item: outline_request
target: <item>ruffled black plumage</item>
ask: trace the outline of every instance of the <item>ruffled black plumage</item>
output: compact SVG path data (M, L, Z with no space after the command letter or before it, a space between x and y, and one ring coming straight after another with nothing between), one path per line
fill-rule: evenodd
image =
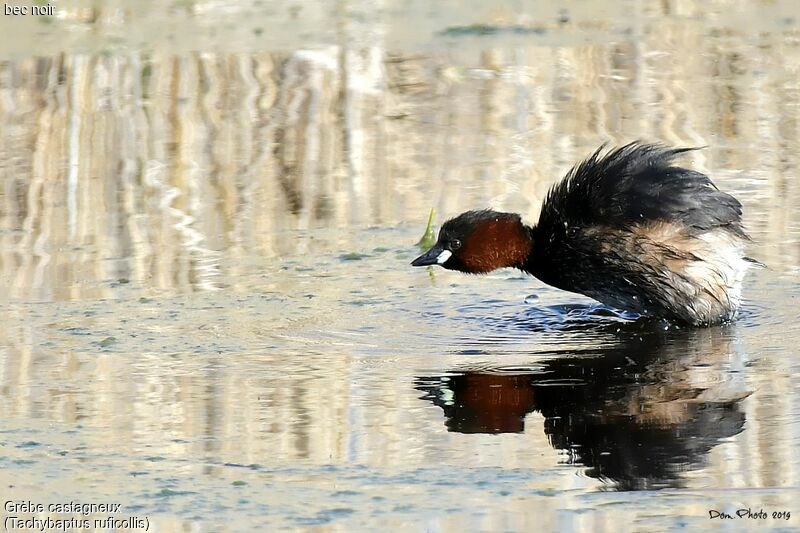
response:
M585 160L573 168L563 180L551 188L541 211L538 227L543 230L560 231L571 226L603 225L609 227L625 227L631 224L657 220L679 223L692 233L698 234L717 228L724 228L741 237L746 237L741 225L741 204L732 196L719 190L705 174L673 165L675 157L696 148L671 148L660 145L634 142L603 154L605 147L601 147Z
M572 169L565 178L550 190L542 208L538 224L530 229L534 247L523 268L543 281L559 288L588 295L610 306L699 325L716 323L733 318L739 306L741 282L748 265L742 253L743 243L748 238L741 225L741 204L732 196L719 190L705 174L673 165L674 157L691 150L635 142L603 154L603 147Z

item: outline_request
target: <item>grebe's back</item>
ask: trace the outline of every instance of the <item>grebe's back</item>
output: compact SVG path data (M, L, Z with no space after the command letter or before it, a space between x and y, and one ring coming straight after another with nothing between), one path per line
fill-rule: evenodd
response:
M632 143L601 156L601 149L573 169L565 179L551 189L533 233L535 259L530 262L530 273L555 286L584 294L611 306L699 325L713 324L734 318L741 302L741 284L750 262L744 257L744 247L748 238L741 225L741 204L732 196L719 190L705 174L672 165L674 157L691 149L672 149L656 145Z

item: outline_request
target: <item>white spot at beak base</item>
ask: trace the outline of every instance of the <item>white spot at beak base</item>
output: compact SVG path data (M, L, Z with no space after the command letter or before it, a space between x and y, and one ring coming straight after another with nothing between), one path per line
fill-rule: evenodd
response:
M452 256L452 252L448 250L443 250L438 256L436 262L440 265L444 263Z

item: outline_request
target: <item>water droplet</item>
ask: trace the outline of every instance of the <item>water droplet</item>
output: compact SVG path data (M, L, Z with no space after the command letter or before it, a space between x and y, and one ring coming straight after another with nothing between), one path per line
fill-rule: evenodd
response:
M535 294L527 295L524 299L524 303L529 304L533 303L539 300L539 296Z

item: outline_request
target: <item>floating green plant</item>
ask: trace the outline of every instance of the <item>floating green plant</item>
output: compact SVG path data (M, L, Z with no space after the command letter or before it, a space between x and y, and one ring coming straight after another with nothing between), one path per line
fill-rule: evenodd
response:
M113 346L117 341L116 337L110 336L105 338L97 344L102 348L107 348Z
M435 208L431 208L428 219L427 225L424 233L420 239L417 244L423 251L426 251L432 247L436 242L436 235L433 229L433 222L435 218Z
M542 27L532 27L520 25L500 25L478 24L472 24L473 25L447 27L443 30L438 32L439 35L449 37L474 36L482 36L502 34L528 35L532 34L537 35L545 34L546 29Z
M359 261L368 257L368 255L356 252L350 252L339 256L340 260L345 261Z

